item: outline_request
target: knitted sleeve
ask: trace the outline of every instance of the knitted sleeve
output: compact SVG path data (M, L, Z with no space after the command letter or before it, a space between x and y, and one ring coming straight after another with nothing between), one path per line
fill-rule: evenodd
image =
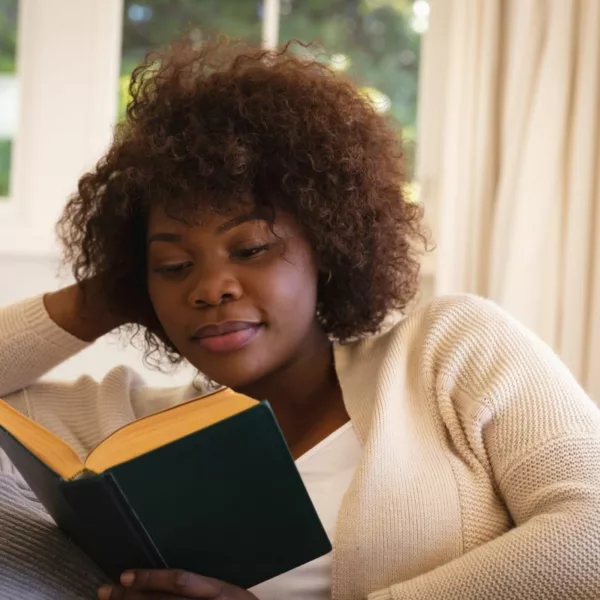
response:
M468 298L445 306L438 304L441 317L434 313L425 368L434 373L436 384L433 389L442 414L446 403L456 406L459 401L464 414L471 415L471 421L461 424L470 449L481 463L487 466L516 526L505 534L468 551L461 557L422 575L369 595L369 600L488 600L579 600L600 599L600 411L582 390L567 369L547 346L492 303L476 298Z
M37 296L0 309L0 396L6 396L15 391L27 387L53 368L89 345L60 328L49 316L44 306L42 296Z

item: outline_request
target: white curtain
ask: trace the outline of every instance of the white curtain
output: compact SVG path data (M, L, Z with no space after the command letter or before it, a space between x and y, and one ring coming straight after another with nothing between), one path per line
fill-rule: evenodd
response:
M600 402L600 0L430 0L432 22L424 40L421 83L419 177L436 244L436 293L472 292L492 298L547 341L560 355L591 395Z

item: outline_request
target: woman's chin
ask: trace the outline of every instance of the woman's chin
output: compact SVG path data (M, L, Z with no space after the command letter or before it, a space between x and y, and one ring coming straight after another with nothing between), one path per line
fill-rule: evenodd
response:
M264 369L257 369L255 365L245 365L235 361L231 361L231 363L220 368L216 368L213 364L210 369L204 362L204 365L192 363L205 377L221 386L227 387L244 394L252 396L252 390L256 389L268 371ZM263 398L257 398L256 399L263 400Z
M269 343L264 335L258 335L254 341L232 351L216 352L206 348L200 344L187 344L185 350L186 359L204 375L209 379L221 385L253 397L252 390L256 393L263 388L262 383L269 379L271 374L278 371L281 367L281 356L285 356L285 351L275 344ZM255 398L261 400L266 398Z

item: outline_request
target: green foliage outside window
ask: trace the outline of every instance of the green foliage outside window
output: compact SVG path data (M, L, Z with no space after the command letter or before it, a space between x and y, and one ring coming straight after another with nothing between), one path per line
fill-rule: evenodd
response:
M17 28L17 20L18 0L0 0L0 74L7 73L11 74L15 73ZM0 198L8 196L9 190L9 182L12 140L0 138Z
M17 27L17 22L18 0L0 0L0 73L15 73Z
M12 144L11 140L4 139L0 139L0 198L3 197L8 196L9 188L9 179L11 159L11 148Z

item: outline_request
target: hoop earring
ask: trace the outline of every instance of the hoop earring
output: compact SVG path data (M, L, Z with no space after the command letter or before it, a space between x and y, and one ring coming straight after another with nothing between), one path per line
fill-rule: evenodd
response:
M327 279L324 284L324 285L328 285L330 282L332 278L332 272L333 271L329 270Z

